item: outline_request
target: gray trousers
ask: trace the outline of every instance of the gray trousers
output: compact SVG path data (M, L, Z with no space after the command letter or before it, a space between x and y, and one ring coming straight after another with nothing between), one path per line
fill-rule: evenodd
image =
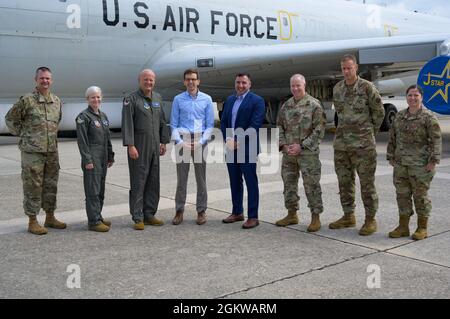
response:
M184 212L184 208L186 202L187 184L189 173L191 158L193 159L194 165L197 190L196 209L198 213L201 212L206 211L207 207L207 197L206 174L206 158L207 146L200 147L188 154L186 150L177 145L175 151L176 151L177 165L177 186L175 198L176 206L176 212Z

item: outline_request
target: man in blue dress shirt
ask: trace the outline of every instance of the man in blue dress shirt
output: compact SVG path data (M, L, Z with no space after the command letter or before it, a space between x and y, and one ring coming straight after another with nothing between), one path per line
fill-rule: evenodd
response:
M176 96L173 102L170 125L172 130L172 138L175 143L175 147L177 163L177 186L175 199L176 205L176 213L172 223L176 225L182 224L186 199L187 185L191 158L193 158L197 188L197 198L196 207L198 215L196 222L199 226L206 223L207 196L206 177L206 149L208 141L212 134L214 126L214 115L212 99L209 95L199 91L200 80L198 71L194 69L189 69L184 72L184 84L187 89L187 91Z
M259 139L259 130L262 126L265 113L265 104L263 99L257 95L250 92L251 84L251 79L249 74L246 73L236 74L235 83L236 94L232 95L226 100L221 120L221 128L226 144L226 154L227 166L229 174L233 207L231 215L223 220L224 223L232 223L244 220L243 207L243 176L246 183L248 194L248 218L242 227L246 229L253 228L259 225L258 217L259 197L258 180L256 170L257 158L260 150Z

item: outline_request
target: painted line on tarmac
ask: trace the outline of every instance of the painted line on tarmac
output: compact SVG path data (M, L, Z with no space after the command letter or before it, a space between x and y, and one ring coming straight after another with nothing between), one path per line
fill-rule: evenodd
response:
M435 178L442 179L450 180L450 174L446 173L437 173L435 176Z
M27 231L28 217L23 217L4 221L0 221L0 235L2 235ZM77 210L61 212L55 214L57 218L68 224L73 224L83 222L87 222L86 212L83 208L82 210ZM117 205L105 206L101 215L106 218L120 217L129 215L129 204L119 204ZM159 209L162 210L176 207L173 200L161 197L159 203ZM38 217L40 224L43 225L45 217L45 214L40 214Z
M5 176L16 175L21 174L21 167L20 162L15 161L5 158L2 157L0 163L0 174L1 176Z
M0 221L0 235L10 234L27 231L28 217L22 217L8 220ZM73 224L86 222L86 213L84 209L56 213L57 217L69 224ZM105 206L102 213L103 217L108 218L121 217L129 215L129 203L115 205ZM227 200L231 200L230 188L225 188L208 191L208 199L209 205L215 202ZM283 191L283 181L277 181L275 182L268 182L259 184L260 195ZM163 210L170 209L175 210L175 205L174 198L161 197L158 209ZM327 174L321 176L321 185L324 185L337 183L337 176L334 174ZM379 166L376 172L376 176L385 176L392 175L393 167L383 166ZM195 205L197 193L192 193L187 196L186 206ZM450 174L444 173L437 173L435 178L450 180ZM42 214L37 218L43 223L46 215ZM299 184L299 189L303 188L300 177Z

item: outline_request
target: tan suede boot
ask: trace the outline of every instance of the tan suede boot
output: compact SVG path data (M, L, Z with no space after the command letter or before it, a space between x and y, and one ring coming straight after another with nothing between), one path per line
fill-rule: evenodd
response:
M346 214L338 220L329 224L329 228L332 229L340 229L344 228L355 227L356 225L356 219L354 213L350 213L352 214Z
M29 220L28 231L33 234L38 235L43 235L47 234L48 230L44 227L40 226L37 220L36 216L29 216Z
M424 239L428 237L427 230L427 226L428 218L429 217L425 216L418 215L418 226L415 232L412 236L413 239L416 240L420 240Z
M275 222L277 226L285 227L289 225L296 224L300 223L299 222L299 219L296 210L290 210L289 212L288 210L288 215L282 219Z
M112 224L110 220L103 219L102 222L103 224L109 227L112 225Z
M144 217L144 224L147 225L156 226L160 226L164 225L164 221L161 220L156 218L156 217L151 215L148 219L145 219Z
M108 232L110 229L110 227L103 223L101 223L97 225L89 225L88 228L90 231L103 232Z
M144 230L145 228L145 226L143 222L136 222L133 227L136 230Z
M59 221L55 218L54 213L46 213L46 217L44 225L46 227L57 229L64 229L68 226L64 223Z
M313 213L311 215L311 223L307 229L308 232L316 232L321 228L320 215L321 214L317 214Z
M365 222L359 232L359 235L363 236L367 236L372 234L376 232L377 230L377 224L375 218L375 216L372 216L366 215Z
M389 237L392 238L408 237L410 234L409 226L410 216L404 215L400 215L399 218L399 226L389 233Z

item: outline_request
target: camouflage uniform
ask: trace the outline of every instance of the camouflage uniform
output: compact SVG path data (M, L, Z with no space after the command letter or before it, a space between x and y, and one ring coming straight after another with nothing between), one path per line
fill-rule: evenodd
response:
M59 164L57 144L57 135L58 125L61 119L61 101L57 96L51 93L45 96L37 92L22 96L17 103L10 109L5 118L6 124L13 135L20 136L19 147L21 154L22 176L24 197L23 204L25 214L29 216L34 216L38 215L41 207L48 213L53 213L56 208L56 200L57 186L59 174Z
M307 94L297 102L292 96L281 108L278 117L277 125L280 131L279 146L281 151L284 145L297 144L301 145L301 153L297 156L291 156L283 153L282 166L282 177L284 184L284 189L285 207L290 211L294 211L298 210L298 204L299 200L298 191L299 170L301 172L306 195L311 213L318 214L323 213L322 193L320 184L321 170L321 163L319 159L319 144L324 135L324 124L323 111L319 101Z
M435 170L427 173L426 168L427 164L432 163L439 164L441 156L442 142L441 132L438 120L434 114L423 108L415 114L411 114L406 110L400 111L397 115L390 132L390 138L387 151L387 160L394 161L394 175L393 179L397 195L397 201L400 215L410 216L414 214L411 197L414 197L414 205L418 215L429 216L432 208L431 202L427 194L431 182L435 174Z
M334 142L334 154L335 170L338 178L341 204L345 214L353 214L355 207L355 169L360 179L362 198L367 216L374 216L378 208L378 198L374 182L377 159L375 136L381 126L385 113L380 95L372 83L358 77L357 83L351 86L346 85L345 80L338 83L333 89L333 102L339 119Z
M104 202L105 186L108 164L114 162L114 153L112 147L109 128L110 124L108 118L105 113L99 111L99 114L94 113L90 107L89 107L79 114L76 120L78 146L81 154L81 165L83 172L84 187L86 200L86 210L89 225L99 225L104 220L101 214ZM90 170L85 169L87 164L93 164L94 168Z
M122 134L124 146L134 145L138 151L139 155L138 159L134 160L128 156L128 161L130 177L130 197L129 201L132 218L134 222L138 223L155 215L158 206L160 194L160 144L166 144L170 142L169 130L167 126L163 109L163 101L161 96L157 92L152 92L152 98L146 97L141 89L124 98L122 113Z

